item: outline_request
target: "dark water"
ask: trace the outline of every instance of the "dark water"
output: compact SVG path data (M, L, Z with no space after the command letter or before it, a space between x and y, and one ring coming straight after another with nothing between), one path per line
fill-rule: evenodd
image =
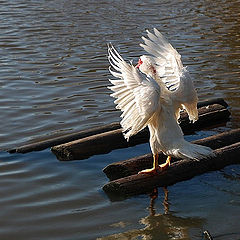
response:
M182 55L183 63L188 66L197 88L200 99L222 97L228 102L231 108L232 120L224 127L201 131L187 138L190 140L210 135L226 129L240 127L240 99L239 95L240 85L240 1L72 1L55 0L49 1L19 1L0 1L0 109L1 117L0 148L4 150L28 142L32 142L119 120L119 112L115 111L113 100L109 97L108 82L107 42L112 42L126 59L136 61L143 52L139 45L146 28L151 29L155 26L169 39ZM95 156L86 160L71 162L59 162L51 153L49 149L24 155L10 155L4 151L0 152L0 239L135 239L202 239L202 231L208 229L215 239L240 239L239 221L240 211L240 167L236 165L221 170L196 177L190 181L182 182L168 188L168 197L161 188L158 199L151 205L149 196L144 195L121 201L111 202L100 188L108 181L101 169L109 163L150 152L148 144L143 144L129 149L117 150L105 155Z

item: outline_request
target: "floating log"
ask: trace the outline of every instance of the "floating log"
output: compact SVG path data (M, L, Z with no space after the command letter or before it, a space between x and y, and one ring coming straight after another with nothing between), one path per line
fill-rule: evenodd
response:
M153 160L152 153L136 157L126 160L117 162L110 164L103 169L103 171L107 176L110 180L114 180L128 176L136 174L140 171L144 169L151 168L152 166ZM216 135L193 141L192 143L207 146L213 149L221 148L227 145L233 144L239 141L240 139L240 128L221 133ZM160 162L165 162L166 158L167 157L163 154L159 154L159 158ZM172 162L176 161L173 157Z
M199 108L210 105L214 104L218 104L223 106L227 108L228 106L228 105L223 98L214 98L212 99L208 99L204 101L201 101L197 103L197 107Z
M82 130L76 133L69 134L62 136L57 137L46 140L40 141L35 143L29 144L24 145L20 147L8 150L9 153L26 153L34 151L40 151L50 147L68 142L87 137L93 135L113 130L118 129L120 128L120 124L117 122L115 122L110 124L92 128L90 129Z
M148 142L149 140L149 133L148 128L146 128L140 132L136 135L130 138L128 143L124 138L121 129L118 129L98 134L77 140L67 143L52 147L52 152L56 155L59 160L78 160L85 159L93 155L98 154L108 153L114 149L121 148L125 148L130 146L134 146L138 144ZM181 112L180 125L184 133L189 133L207 126L213 125L217 123L225 121L226 122L229 118L230 113L225 106L218 104L214 104L210 105L204 106L198 109L199 113L199 120L194 123L190 123L188 116L186 112Z
M95 127L90 129L82 130L78 132L64 135L63 136L55 137L50 139L39 141L35 143L27 144L16 148L10 149L7 151L10 153L25 153L33 151L40 151L45 149L51 147L83 138L93 135L110 131L118 129L122 128L121 127L120 123L116 122L109 124L98 127ZM208 100L202 101L198 103L198 107L209 106L207 105L217 104L221 105L227 108L228 104L221 98L215 98Z
M207 172L221 169L228 165L240 163L240 157L239 159L240 149L240 142L237 143L217 149L213 152L217 155L216 156L208 159L204 158L197 161L186 159L180 160L173 163L171 165L167 170L160 173L156 175L143 174L139 174L133 175L115 180L110 182L103 186L103 189L111 199L115 199L119 197L127 197L150 192L157 187L164 187L175 184L175 183L193 178L194 176L202 174Z

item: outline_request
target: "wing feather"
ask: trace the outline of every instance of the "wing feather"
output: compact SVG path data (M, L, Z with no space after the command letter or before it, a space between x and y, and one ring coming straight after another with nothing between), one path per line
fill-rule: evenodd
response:
M172 82L170 85L174 84L174 88L176 89L179 87L180 83L180 78L182 74L183 68L180 55L164 37L158 30L154 28L154 34L148 31L147 32L149 39L148 39L144 37L143 36L144 44L140 44L148 53L154 56L154 59L157 65L157 72L160 78L166 79L166 81L171 82ZM164 86L169 90L170 90L168 84ZM159 69L160 67L160 71L158 71Z
M118 80L108 80L113 84L108 88L114 92L110 95L117 99L113 102L117 105L116 108L121 109L122 113L121 117L122 119L120 123L123 129L124 135L126 139L135 134L144 128L148 123L152 116L160 106L159 107L160 91L160 87L154 79L150 77L143 76L133 65L126 62L123 59L113 46L109 44L108 49L108 57L110 64L110 73Z
M147 30L147 35L149 39L143 37L144 44L140 44L148 53L152 55L154 60L156 64L156 69L159 79L163 84L168 91L164 91L165 96L171 99L173 103L176 117L179 118L179 113L180 109L185 108L189 116L190 120L195 121L198 119L197 103L198 99L194 85L187 70L183 66L181 59L181 55L177 52L162 34L154 27L154 33L152 33Z

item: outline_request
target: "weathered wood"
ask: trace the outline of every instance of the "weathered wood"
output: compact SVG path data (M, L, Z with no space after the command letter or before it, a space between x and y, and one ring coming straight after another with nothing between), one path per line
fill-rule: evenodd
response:
M206 99L208 100L198 102L197 107L200 108L204 106L212 105L214 104L218 104L223 106L227 108L228 106L228 105L224 100L223 98L215 98L211 99Z
M110 180L113 180L136 174L140 171L144 169L151 168L152 166L153 160L152 153L136 157L126 160L117 162L110 164L103 169L103 171L107 176ZM191 143L193 143L210 147L213 149L221 148L227 145L230 145L235 143L239 141L240 139L240 128L239 128L208 137L202 139L196 140ZM166 160L166 156L163 155L165 154L159 154L159 160L163 162ZM172 162L176 161L172 158Z
M53 138L47 140L43 140L35 143L29 144L24 145L17 148L11 149L7 151L10 153L25 153L35 151L40 151L50 147L68 142L87 137L93 135L109 131L115 130L120 128L120 124L118 122L114 122L114 123L109 124L98 127L95 127L90 129L82 130L76 133L68 134L66 135Z
M188 116L188 115L185 111L181 113L180 121L180 125L185 135L186 134L191 133L197 130L201 129L205 127L211 127L219 123L221 123L225 122L229 120L230 113L227 108L226 109L223 105L217 104L211 104L213 105L204 106L198 109L199 117L199 118L194 124L190 123Z
M121 128L120 123L116 122L109 124L98 127L95 127L90 129L82 130L78 132L65 135L51 138L52 139L42 140L35 143L27 144L26 144L22 146L8 150L9 153L25 153L33 151L40 151L47 148L65 143L97 134L102 133L113 130L119 129ZM221 105L227 108L228 104L221 98L215 98L208 100L202 101L198 103L198 107L209 106L207 105L217 104Z
M240 157L239 159L240 149L240 142L221 148L214 150L216 156L209 159L201 159L198 161L187 159L177 161L171 164L171 165L167 170L160 173L156 175L140 174L133 175L115 180L110 182L103 186L103 190L107 193L110 198L119 197L126 197L151 192L154 188L172 185L178 182L190 179L197 175L199 175L207 172L221 169L228 165L240 163Z
M56 146L52 147L52 152L56 155L59 160L79 160L84 159L96 154L100 154L107 153L115 149L120 148L124 148L142 143L148 142L149 138L149 133L148 128L146 128L140 132L136 135L130 138L128 143L124 138L121 129L119 129L98 134L74 141ZM180 124L185 134L193 131L198 130L206 126L214 125L214 124L228 120L230 114L228 110L223 106L218 104L214 104L199 108L199 120L193 124L194 123L190 123L186 112L181 112Z

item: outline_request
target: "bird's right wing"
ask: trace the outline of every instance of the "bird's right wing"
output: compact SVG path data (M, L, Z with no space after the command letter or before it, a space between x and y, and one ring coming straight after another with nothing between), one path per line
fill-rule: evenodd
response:
M108 58L111 66L110 66L109 70L112 75L119 79L115 80L108 80L114 85L108 88L113 91L112 97L117 99L113 102L118 105L115 107L123 112L121 116L122 119L120 123L123 129L124 135L126 139L142 130L148 123L148 122L159 107L160 91L160 87L157 83L153 78L147 77L140 73L137 68L132 65L127 63L123 59L113 46L109 44L108 49Z

